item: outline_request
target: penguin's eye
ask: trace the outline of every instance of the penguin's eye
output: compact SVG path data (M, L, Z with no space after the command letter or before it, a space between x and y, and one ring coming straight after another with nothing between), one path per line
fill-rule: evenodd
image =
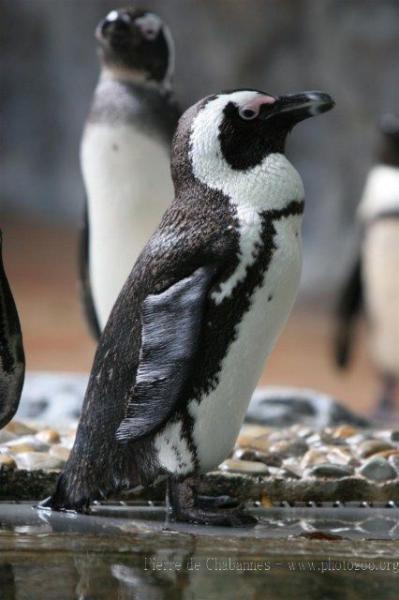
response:
M252 108L247 107L243 107L239 109L239 115L242 119L247 120L252 120L256 118L259 114L259 110Z

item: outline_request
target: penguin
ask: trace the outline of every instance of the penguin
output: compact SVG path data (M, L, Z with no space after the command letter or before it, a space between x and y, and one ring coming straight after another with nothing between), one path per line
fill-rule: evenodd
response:
M15 414L18 408L23 386L25 370L25 361L21 328L17 310L4 268L2 256L2 233L0 229L0 429L7 425Z
M377 161L369 172L357 213L357 222L360 233L360 239L353 264L339 294L336 310L336 328L334 340L334 354L336 365L340 368L347 368L350 363L352 345L356 320L363 312L366 316L370 353L380 379L380 393L374 417L388 417L394 410L399 378L399 198L399 118L393 115L385 115L380 122L381 137Z
M95 30L101 66L101 72L82 137L80 155L82 173L87 197L84 214L80 253L80 275L83 303L91 332L98 339L108 319L112 307L140 252L157 227L162 216L173 197L173 188L170 176L170 145L180 114L180 110L172 95L172 79L174 68L174 45L169 29L156 14L134 8L112 10Z
M87 389L74 447L52 497L43 502L46 509L86 511L92 500L104 498L116 490L145 486L166 477L172 519L202 524L241 526L254 520L238 507L205 507L197 490L197 476L216 468L231 452L243 421L248 404L265 363L294 303L301 271L301 223L304 206L304 191L301 177L285 156L286 136L299 121L333 108L331 96L317 91L276 97L258 90L234 90L206 97L182 114L173 142L171 164L176 196L137 261L116 302L99 343Z

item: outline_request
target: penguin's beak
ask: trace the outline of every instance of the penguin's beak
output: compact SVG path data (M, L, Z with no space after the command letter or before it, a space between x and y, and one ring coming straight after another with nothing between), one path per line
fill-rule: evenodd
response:
M272 112L268 114L271 117L277 116L284 120L289 122L291 126L305 119L330 110L334 107L335 103L329 94L317 91L311 91L297 94L291 94L278 97L275 101Z

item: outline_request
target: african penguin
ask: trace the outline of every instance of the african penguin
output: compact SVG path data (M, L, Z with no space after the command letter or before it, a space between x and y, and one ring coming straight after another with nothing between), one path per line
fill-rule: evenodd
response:
M393 411L399 376L399 119L393 115L385 115L381 122L381 139L377 164L373 166L367 178L362 198L358 209L357 218L361 233L361 242L354 265L341 292L337 308L337 329L335 339L335 358L338 366L345 367L349 364L351 340L356 317L364 307L367 320L371 354L381 379L381 394L375 415L383 417Z
M301 222L304 205L304 192L301 178L284 154L286 136L297 122L330 109L334 103L326 93L312 92L277 97L255 90L239 90L212 95L198 102L181 117L172 147L172 174L176 196L133 268L114 307L99 344L90 378L74 447L52 498L44 502L48 508L86 510L90 501L118 489L150 484L161 476L167 477L174 519L205 523L239 525L253 520L234 509L205 511L195 491L195 476L217 467L232 450L251 396L269 354L293 305L301 272Z
M180 113L171 93L172 78L174 67L174 50L172 37L167 27L156 14L132 8L114 10L97 26L96 33L101 64L101 73L84 131L81 146L81 166L87 198L81 245L81 279L84 305L92 334L98 338L106 323L113 305L139 254L158 225L162 215L173 198L173 188L170 175L170 144Z
M4 268L2 256L2 234L0 230L0 429L6 425L13 417L17 411L23 386L25 370L25 362L21 329L18 314L13 297Z

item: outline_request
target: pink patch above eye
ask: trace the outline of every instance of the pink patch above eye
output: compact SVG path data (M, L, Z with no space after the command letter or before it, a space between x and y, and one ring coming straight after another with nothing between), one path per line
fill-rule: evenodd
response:
M252 113L258 114L260 110L261 106L274 104L276 102L276 98L266 95L258 95L241 107L241 111L243 112L248 110L254 112Z

